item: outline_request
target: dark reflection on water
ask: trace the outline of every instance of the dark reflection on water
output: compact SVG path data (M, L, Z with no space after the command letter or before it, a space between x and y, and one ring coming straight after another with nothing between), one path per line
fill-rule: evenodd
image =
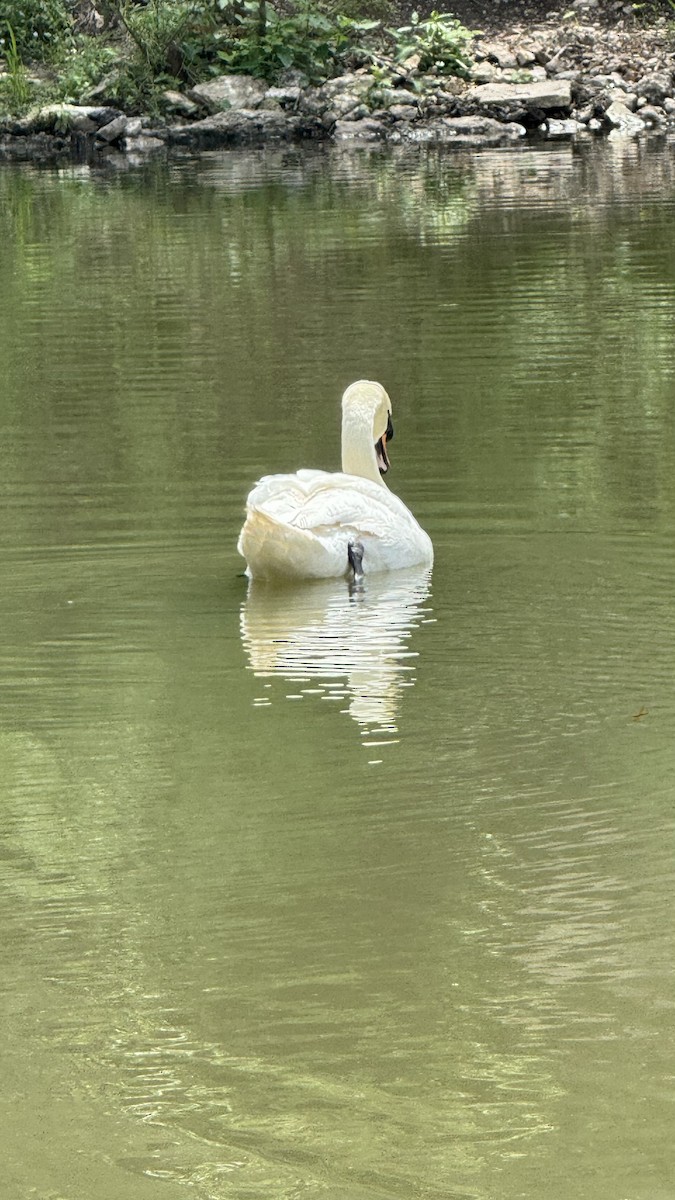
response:
M115 175L6 169L0 176L1 479L0 888L4 1179L8 1196L97 1200L194 1195L204 1200L435 1197L665 1200L672 1192L675 822L672 805L675 635L673 356L675 179L671 144L645 142L456 156L282 151L217 155ZM359 595L331 583L291 593L248 589L235 548L247 488L263 472L338 465L340 391L358 375L383 379L397 413L391 482L435 540L434 575L371 579Z

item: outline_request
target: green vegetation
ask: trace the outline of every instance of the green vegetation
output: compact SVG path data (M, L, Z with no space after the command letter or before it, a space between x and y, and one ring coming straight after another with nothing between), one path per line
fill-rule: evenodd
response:
M70 40L73 27L73 19L68 5L62 0L6 0L0 8L0 25L5 28L10 26L14 37L16 50L24 61L44 61L60 51Z
M248 73L277 84L293 72L293 82L317 83L358 66L399 62L418 54L421 68L462 75L468 66L467 48L473 34L451 15L434 11L424 20L413 13L411 24L392 29L385 24L395 16L393 0L146 0L3 0L4 35L0 29L0 55L5 59L5 72L0 78L0 111L22 112L31 104L55 100L87 102L93 89L102 83L105 96L131 111L153 110L163 89L182 89L223 72Z
M5 95L11 108L20 109L27 103L30 96L30 89L25 68L18 49L16 37L12 26L8 26L4 45L7 68L6 75L2 82L2 91L0 95Z
M309 82L317 82L334 74L349 64L349 59L358 53L358 47L365 35L381 28L379 20L354 18L341 13L330 13L309 0L298 0L292 13L286 14L267 2L262 8L258 3L247 0L232 12L233 23L218 54L224 70L253 74L275 82L285 70L299 71Z
M424 71L434 68L441 73L465 76L469 67L468 46L474 35L451 14L433 10L427 19L421 21L417 12L412 12L411 23L392 32L395 41L397 58L402 62L414 55L419 57L419 68Z

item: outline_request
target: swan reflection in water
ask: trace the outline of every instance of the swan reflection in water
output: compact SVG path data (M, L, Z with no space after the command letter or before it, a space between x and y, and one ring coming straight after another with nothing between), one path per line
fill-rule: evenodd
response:
M414 686L416 652L410 648L411 633L421 624L431 621L430 610L426 605L430 591L431 568L417 568L369 577L360 588L330 580L304 585L298 589L280 590L252 581L241 611L241 638L255 676L266 679L278 678L301 685L289 698L312 697L329 700L349 700L346 710L360 728L366 746L381 745L397 741L397 716L403 688ZM255 703L270 704L269 693Z

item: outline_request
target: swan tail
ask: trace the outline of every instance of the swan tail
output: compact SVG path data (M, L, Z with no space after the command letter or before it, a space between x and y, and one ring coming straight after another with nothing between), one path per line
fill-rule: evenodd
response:
M340 574L339 562L312 532L285 523L259 508L249 508L244 526L239 537L237 549L247 562L247 572L251 578L276 579L288 580L327 577Z

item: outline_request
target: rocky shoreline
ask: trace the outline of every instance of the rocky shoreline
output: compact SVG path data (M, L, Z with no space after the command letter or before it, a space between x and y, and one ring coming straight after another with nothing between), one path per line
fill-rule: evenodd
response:
M128 115L111 103L102 84L88 97L86 105L50 104L19 118L0 118L0 157L41 160L72 155L121 156L133 161L176 148L189 151L313 139L343 143L422 144L476 147L509 144L531 136L550 138L631 137L675 131L675 35L663 18L644 28L623 19L608 26L589 18L589 7L577 7L577 14L476 37L471 48L472 64L468 80L421 71L414 56L402 64L382 59L375 75L365 66L315 87L305 87L291 76L283 86L269 87L263 80L243 75L221 75L184 93L164 92L159 116Z

